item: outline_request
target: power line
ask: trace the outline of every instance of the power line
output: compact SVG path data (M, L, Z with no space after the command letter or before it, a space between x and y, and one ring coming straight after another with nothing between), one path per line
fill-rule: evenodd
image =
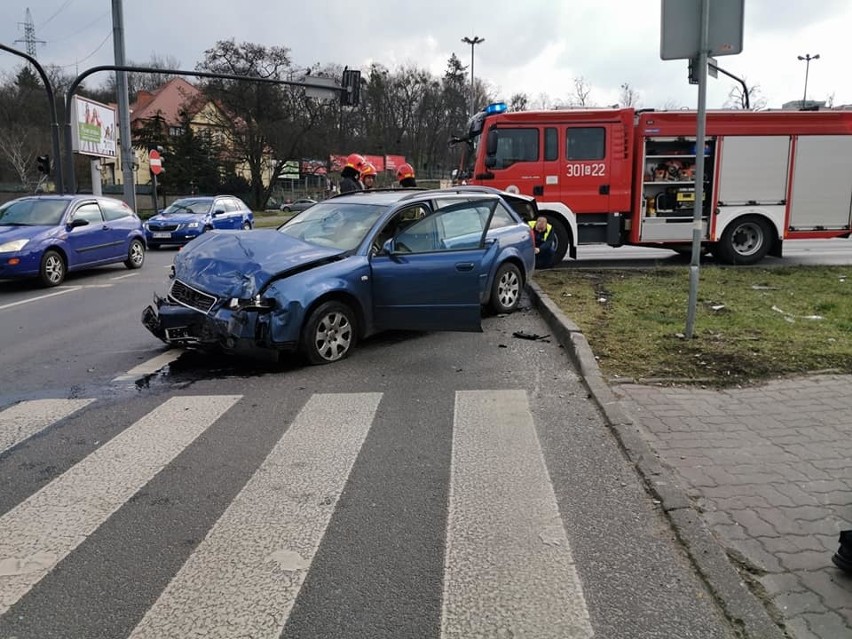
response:
M54 43L63 42L77 36L91 27L102 20L110 14L110 10L107 10L99 16L87 24L76 31L70 34L57 39L50 39L48 43Z
M68 64L64 65L56 65L60 68L66 68L78 65L83 62L94 56L103 46L112 35L112 31L110 31L102 41L90 54L83 58L77 60L73 63Z
M45 26L54 18L66 8L73 0L66 0L56 11L39 26L39 28L43 28Z

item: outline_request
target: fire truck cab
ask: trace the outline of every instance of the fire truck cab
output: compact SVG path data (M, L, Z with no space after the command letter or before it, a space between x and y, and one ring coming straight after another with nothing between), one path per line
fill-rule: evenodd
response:
M578 244L639 245L688 250L691 241L695 207L696 113L685 111L661 112L618 109L507 112L504 104L491 105L470 119L467 136L468 158L458 175L466 182L534 196L556 232L559 259L575 256ZM703 203L701 209L703 244L721 263L753 264L768 254L780 256L784 239L849 237L852 232L852 112L768 112L714 111L707 114Z

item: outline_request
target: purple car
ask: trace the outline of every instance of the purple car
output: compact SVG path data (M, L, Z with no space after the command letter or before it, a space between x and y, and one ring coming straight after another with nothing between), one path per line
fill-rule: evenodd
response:
M43 285L50 287L60 285L64 280L67 272L101 265L123 262L129 269L139 269L144 263L146 244L141 220L129 206L120 200L105 197L62 195L21 197L0 206L0 279L37 277Z

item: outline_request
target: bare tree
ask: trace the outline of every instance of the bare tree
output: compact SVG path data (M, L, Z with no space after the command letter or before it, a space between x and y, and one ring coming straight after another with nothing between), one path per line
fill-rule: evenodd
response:
M531 105L533 109L540 110L550 110L553 108L554 102L550 95L542 91Z
M29 176L33 170L35 153L32 147L27 144L27 129L19 125L14 125L6 128L0 128L0 156L4 157L16 174L20 182L25 187L29 187Z
M677 100L672 98L668 98L663 104L661 108L667 111L676 110L680 110L684 108L684 105Z
M517 93L511 96L509 107L510 111L524 111L528 110L529 100L528 96L524 93Z
M575 76L573 79L574 91L571 97L571 103L576 106L585 107L592 106L590 96L592 89L591 85L584 76Z
M741 84L737 83L731 87L728 99L724 105L725 108L742 110L749 108L751 110L759 110L766 107L766 100L761 94L760 84L756 84L749 86L746 91ZM743 77L743 81L748 87L747 79Z
M623 107L635 107L639 105L639 92L626 82L620 85L619 104Z

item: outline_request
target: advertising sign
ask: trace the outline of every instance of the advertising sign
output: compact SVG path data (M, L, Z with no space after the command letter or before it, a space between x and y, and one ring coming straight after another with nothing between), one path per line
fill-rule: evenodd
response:
M116 157L116 150L118 133L116 113L116 108L80 96L74 95L72 103L72 150L78 153L91 156L112 158Z

